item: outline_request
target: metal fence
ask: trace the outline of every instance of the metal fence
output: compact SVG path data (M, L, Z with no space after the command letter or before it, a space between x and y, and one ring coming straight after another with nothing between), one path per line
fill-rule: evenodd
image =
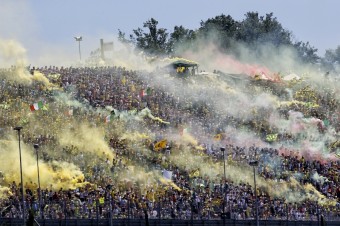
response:
M112 226L177 226L256 226L256 221L254 220L189 220L167 219L151 219L147 220L143 219L112 219ZM48 219L42 220L37 220L40 226L110 226L109 219L70 219L64 220ZM340 226L340 221L319 222L317 221L295 221L273 220L260 220L260 226ZM22 226L22 219L6 218L0 218L0 226Z

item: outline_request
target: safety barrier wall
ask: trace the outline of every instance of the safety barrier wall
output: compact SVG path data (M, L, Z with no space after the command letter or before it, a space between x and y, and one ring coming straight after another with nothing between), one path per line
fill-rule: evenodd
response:
M256 226L256 220L193 220L164 219L160 220L156 219L149 219L148 222L144 219L113 219L112 223L107 219L71 219L63 220L48 219L44 220L37 220L40 226L111 226L109 225L116 226L175 226ZM296 221L274 220L261 220L259 223L260 226L340 226L340 221L317 222L319 221ZM22 219L4 218L0 218L0 226L22 226L23 224Z

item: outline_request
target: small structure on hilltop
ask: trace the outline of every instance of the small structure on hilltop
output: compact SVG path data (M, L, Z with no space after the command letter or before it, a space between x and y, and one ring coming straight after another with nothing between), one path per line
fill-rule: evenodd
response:
M162 60L165 64L165 68L168 70L171 75L174 75L186 77L192 75L194 75L198 73L198 64L197 62L182 58L167 58L163 60Z

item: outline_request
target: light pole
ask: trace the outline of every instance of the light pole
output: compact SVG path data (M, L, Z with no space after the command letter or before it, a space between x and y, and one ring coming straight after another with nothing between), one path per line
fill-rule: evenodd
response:
M286 216L287 214L286 219L286 226L288 226L289 218L289 210L288 203L285 203L286 207Z
M222 211L223 219L223 225L225 225L225 220L226 216L225 211L225 200L226 196L225 198L226 181L226 173L225 158L225 149L226 148L222 147L220 149L223 154L223 158L224 172L224 179L223 194L223 213Z
M254 186L255 200L256 216L256 225L259 226L259 222L258 205L257 195L256 180L256 167L258 166L258 162L256 158L256 150L255 153L255 159L250 161L249 164L251 166L253 166L254 182Z
M78 36L74 37L75 39L78 43L79 48L79 52L80 62L81 60L81 52L80 43L82 40L82 36Z
M162 217L161 213L162 203L161 194L159 194L158 197L158 211L159 225L161 225L161 217Z
M320 210L317 202L316 201L316 206L317 220L317 225L320 226Z
M41 195L40 177L39 164L38 152L39 146L38 144L34 144L34 148L36 152L37 169L38 177L38 187L39 191L38 189L39 206L39 210L41 219L43 218L42 210Z
M112 194L111 196L112 192L112 188L111 186L109 193L110 191L109 197L110 201L109 199L109 206L110 204L109 209L110 213L109 215L110 219L109 222L109 226L112 226L113 225L113 221L112 220L113 217L112 214L113 216L112 211L113 211L112 208Z
M20 135L21 129L24 127L18 126L14 128L18 133L19 150L20 167L21 184L21 195L22 201L23 215L22 220L23 218L23 225L25 225L25 211L24 194L23 180L22 167L22 163L21 152Z
M224 180L226 180L226 172L225 157L225 149L226 148L222 147L220 149L223 154L223 158L224 168Z

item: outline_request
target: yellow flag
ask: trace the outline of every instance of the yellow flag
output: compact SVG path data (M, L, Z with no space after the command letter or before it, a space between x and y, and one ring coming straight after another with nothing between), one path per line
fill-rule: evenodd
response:
M222 136L222 134L217 134L214 136L214 140L217 141L221 140Z
M339 146L340 148L340 140L338 140L330 144L329 148L331 151L335 151ZM340 154L339 152L338 156Z
M135 86L134 85L133 83L131 86L131 92L135 92L136 90Z
M125 86L126 82L126 79L124 75L121 81L124 86Z
M159 151L161 149L166 148L167 140L162 140L158 142L154 145L154 150Z
M195 169L197 170L193 170L190 174L189 172L189 176L190 178L195 177L199 177L200 173L199 174L199 169Z

